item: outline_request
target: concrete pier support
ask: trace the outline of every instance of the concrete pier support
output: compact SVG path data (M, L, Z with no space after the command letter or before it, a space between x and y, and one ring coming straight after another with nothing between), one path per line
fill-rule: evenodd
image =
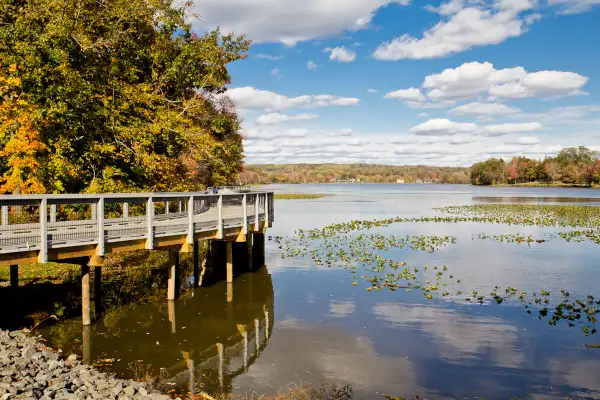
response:
M81 270L82 274L81 278L82 296L82 323L85 327L91 324L91 315L90 292L90 266L85 262L81 264Z
M229 241L227 241L226 246L226 274L227 272L226 278L228 283L234 282L233 281L233 242Z
M175 251L169 251L169 276L168 281L167 300L173 300L177 298L179 294L179 252Z
M13 291L17 291L19 283L18 276L18 265L10 265L10 286Z

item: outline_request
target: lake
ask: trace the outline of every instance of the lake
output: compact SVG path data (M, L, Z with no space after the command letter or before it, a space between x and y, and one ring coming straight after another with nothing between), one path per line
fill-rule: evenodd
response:
M173 303L158 301L121 307L84 330L78 318L40 330L51 345L81 354L121 376L138 378L162 368L164 387L178 394L203 391L213 393L270 393L301 383L350 385L359 398L379 398L383 395L406 397L507 399L512 397L529 398L600 397L600 350L584 346L600 342L598 335L584 335L579 326L569 327L565 322L552 326L517 302L473 304L456 295L426 300L421 293L385 290L369 292L362 280L354 287L351 273L347 269L319 267L309 258L282 258L276 241L266 243L266 268L239 276L229 288L224 282L190 291ZM477 290L487 294L495 287L516 287L529 293L545 289L553 300L562 288L575 296L600 295L600 258L598 244L587 242L568 242L558 239L541 243L513 243L477 239L479 233L490 235L521 234L537 237L558 232L556 228L466 222L462 223L398 223L375 230L384 234L454 236L457 241L430 253L405 248L388 250L385 256L414 265L446 265L465 291ZM348 221L441 215L434 207L498 203L600 205L600 191L589 189L474 187L463 185L410 185L338 184L334 185L272 185L266 188L279 193L323 193L331 196L313 200L275 200L275 222L267 235L291 237L297 229L311 229Z

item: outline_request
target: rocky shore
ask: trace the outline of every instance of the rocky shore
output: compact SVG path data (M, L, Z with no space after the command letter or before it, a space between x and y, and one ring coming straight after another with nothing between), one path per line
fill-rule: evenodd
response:
M119 379L81 363L75 354L65 358L58 353L48 348L35 337L31 337L22 331L0 331L0 400L15 399L115 399L119 400L138 399L167 400L171 397L146 388L143 384L135 381Z

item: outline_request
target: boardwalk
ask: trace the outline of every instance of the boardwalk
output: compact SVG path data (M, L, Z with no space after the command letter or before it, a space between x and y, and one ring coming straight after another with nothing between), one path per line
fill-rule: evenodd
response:
M18 265L23 264L53 261L77 263L82 266L82 318L84 326L91 324L90 303L90 267L94 267L96 279L100 279L105 254L138 250L168 249L170 256L170 265L167 300L173 300L178 296L179 280L179 253L194 253L194 282L197 287L203 276L199 263L199 246L207 240L210 249L216 240L226 244L224 264L227 283L233 282L234 270L233 243L243 243L249 265L237 267L251 272L264 264L264 233L274 220L273 192L252 192L245 188L223 189L219 194L193 193L135 193L88 195L50 195L0 196L0 266L10 265L10 283L12 288L18 288Z
M244 235L250 232L260 232L274 220L272 193L241 193L231 192L227 194L177 193L108 194L104 195L56 195L0 196L2 215L0 229L0 265L9 265L62 260L85 256L103 256L107 253L140 249L152 249L179 244L184 246L200 239L223 239L233 235Z

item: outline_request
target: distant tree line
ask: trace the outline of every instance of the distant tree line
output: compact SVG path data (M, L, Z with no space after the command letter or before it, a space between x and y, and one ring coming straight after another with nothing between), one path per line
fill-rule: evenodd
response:
M548 157L542 160L537 160L524 157L513 157L511 161L507 162L499 158L494 158L474 164L471 168L471 184L476 185L515 184L532 182L551 183L558 183L589 186L600 183L600 161L598 157L598 153L583 146L562 149L556 157Z
M420 165L416 166L400 166L365 164L266 164L264 165L246 165L238 177L239 181L244 184L291 183L330 183L336 180L352 180L356 182L373 183L395 183L399 181L406 183L434 183L469 184L469 169L458 167L436 167Z

